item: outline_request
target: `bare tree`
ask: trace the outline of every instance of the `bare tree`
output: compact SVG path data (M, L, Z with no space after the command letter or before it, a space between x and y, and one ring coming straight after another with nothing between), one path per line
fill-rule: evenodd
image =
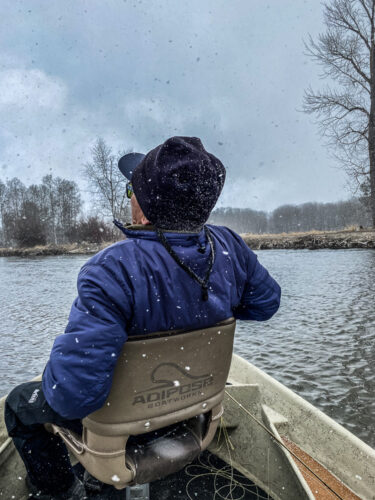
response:
M5 185L0 179L0 238L5 245L17 244L22 245L50 243L58 244L66 242L76 225L80 214L81 200L79 189L75 182L49 175L44 177L41 184L33 184L26 188L17 177L7 181Z
M118 159L112 153L111 148L107 145L103 139L99 138L96 142L92 149L92 159L91 163L85 163L83 173L88 181L93 198L94 203L101 216L110 216L114 218L126 219L128 215L128 201L126 197L126 180L117 167Z
M47 240L51 241L55 244L61 243L65 243L72 227L76 224L81 206L81 198L78 186L75 182L48 175L43 177L41 185L31 185L27 190L28 199L36 204L39 208L42 221L46 227L47 233Z
M42 194L43 202L45 209L46 218L48 222L49 230L49 239L52 239L53 243L57 245L57 205L56 186L56 182L52 175L45 175L42 180Z
M16 177L6 181L5 189L2 198L2 225L3 237L6 245L12 244L13 237L15 230L15 220L22 216L22 206L26 198L26 188L22 182Z
M78 242L100 243L105 242L114 241L113 234L113 227L97 216L90 216L86 217L82 217L75 226L70 232L70 240Z
M315 113L318 117L322 133L328 140L328 144L335 147L335 155L353 179L358 189L363 193L369 185L369 202L373 225L375 229L375 0L332 0L324 4L324 20L327 30L315 41L310 37L306 45L307 54L320 64L323 69L322 77L334 79L333 87L328 87L316 92L311 87L305 92L304 103L304 112Z
M81 206L81 199L78 186L75 182L57 177L55 181L56 185L57 211L57 225L59 229L60 235L59 239L65 243L71 227L73 227L77 221Z
M4 243L4 234L3 219L5 211L5 202L6 190L6 186L2 181L0 178L0 241L2 246Z
M13 237L19 247L32 247L36 245L46 245L46 239L45 228L41 220L40 209L37 204L26 200L22 204L20 217L15 218L14 223L14 232Z

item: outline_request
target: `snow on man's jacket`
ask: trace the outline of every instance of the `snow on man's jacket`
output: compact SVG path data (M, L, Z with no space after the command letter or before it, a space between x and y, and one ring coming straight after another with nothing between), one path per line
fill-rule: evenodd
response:
M103 405L110 391L113 372L117 359L128 336L172 329L203 328L232 316L238 319L263 321L268 319L277 311L280 301L280 287L259 262L256 256L236 233L224 227L208 226L212 234L216 252L215 260L208 284L208 300L203 302L201 286L180 267L161 244L152 228L143 229L138 227L121 228L128 238L109 247L92 257L81 269L78 278L78 296L73 303L65 333L56 338L43 375L43 391L50 406L62 416L68 419L83 418ZM188 264L198 276L204 276L208 266L210 247L203 229L200 233L165 233L169 243L180 258Z

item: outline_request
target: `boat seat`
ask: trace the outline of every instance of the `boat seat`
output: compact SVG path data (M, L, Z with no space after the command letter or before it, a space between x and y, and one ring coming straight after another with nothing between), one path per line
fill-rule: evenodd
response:
M90 474L103 482L122 489L129 485L150 482L182 469L210 444L215 434L223 409L222 404L232 356L235 319L230 318L211 327L197 330L162 332L141 336L130 337L124 345L115 367L111 390L105 404L99 409L82 420L82 435L78 435L70 430L46 423L46 428L62 438L69 449Z

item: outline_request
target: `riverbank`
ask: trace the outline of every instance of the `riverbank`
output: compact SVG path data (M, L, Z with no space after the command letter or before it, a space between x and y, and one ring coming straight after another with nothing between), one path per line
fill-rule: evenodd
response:
M114 242L104 242L100 244L95 244L85 242L77 244L36 246L29 248L17 248L13 247L5 248L0 248L0 257L7 257L11 256L20 257L53 256L64 255L81 255L94 254L112 244Z
M313 231L301 233L262 234L241 234L244 240L253 250L276 249L308 249L312 250L319 249L341 249L360 248L375 249L375 231L366 229L355 230L349 229L348 230L332 231Z
M246 233L241 235L244 240L253 250L276 249L335 249L366 248L375 249L375 230L349 230L333 231L314 231L302 233L258 234L254 234ZM0 257L14 256L21 257L49 256L64 255L81 255L94 254L112 244L114 242L104 242L100 244L95 244L85 242L77 244L39 246L31 248L0 248Z

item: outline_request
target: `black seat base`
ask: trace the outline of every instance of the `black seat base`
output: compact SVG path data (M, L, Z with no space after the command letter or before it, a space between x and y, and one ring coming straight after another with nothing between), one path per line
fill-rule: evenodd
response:
M188 420L151 432L137 436L133 436L129 437L126 447L126 459L134 465L136 472L137 484L147 483L165 477L182 469L193 461L201 452L201 443L207 431L210 413L199 415Z
M200 500L212 500L215 489L215 478L214 473L209 472L210 468L220 469L229 466L216 456L207 451L203 451L194 462L180 471L165 478L150 483L150 500L189 500L188 491L191 498L197 498ZM239 487L233 491L233 498L241 498L241 500L259 500L259 498L268 498L264 491L242 475L238 471L234 470L234 477L246 490L242 496L243 490ZM125 490L116 490L113 486L103 484L103 488L101 492L97 494L88 495L88 500L126 500L126 495ZM228 494L230 481L218 475L216 478L216 488L228 488L221 491ZM74 468L77 475L82 479L84 470L81 464L77 464Z

